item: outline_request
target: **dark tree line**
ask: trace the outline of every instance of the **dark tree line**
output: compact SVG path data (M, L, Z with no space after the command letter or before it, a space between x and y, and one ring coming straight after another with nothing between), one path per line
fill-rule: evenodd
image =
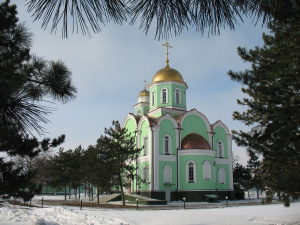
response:
M75 197L77 189L80 194L80 188L84 186L88 191L92 201L93 199L93 191L89 189L95 186L97 191L97 200L99 204L99 195L104 192L109 193L113 191L121 193L123 205L125 206L124 189L129 187L130 183L130 179L134 179L136 170L135 162L140 149L136 148L134 136L127 131L127 129L121 127L119 121L113 121L112 125L109 129L105 128L104 134L99 138L96 145L90 146L85 150L80 146L74 150L63 151L63 149L60 149L59 153L50 158L47 163L44 176L44 184L60 190L65 190L65 199L70 190L71 189L75 190Z

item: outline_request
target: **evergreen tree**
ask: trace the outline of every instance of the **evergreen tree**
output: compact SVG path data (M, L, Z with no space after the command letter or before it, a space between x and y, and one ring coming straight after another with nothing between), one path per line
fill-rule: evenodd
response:
M259 200L259 190L263 190L264 189L263 185L263 181L261 177L261 170L260 172L261 166L261 162L256 154L251 151L248 151L250 156L250 158L247 162L247 167L248 167L251 174L250 186L256 188L257 193L257 197Z
M239 73L228 71L231 79L243 84L242 91L249 97L242 100L238 100L238 104L249 107L245 112L234 112L233 116L235 120L239 120L252 127L249 132L239 131L234 132L236 141L238 145L247 147L248 151L262 157L260 169L261 178L264 186L274 191L282 193L284 199L297 198L300 188L300 78L299 74L300 68L300 20L281 23L272 21L269 25L272 35L263 34L264 46L261 48L257 47L253 50L248 51L244 48L238 47L238 53L241 58L252 65L251 69ZM285 203L288 205L288 199Z
M40 153L58 145L64 142L64 135L51 141L48 137L40 141L34 137L34 133L41 134L45 131L41 123L48 123L47 115L51 112L51 109L41 104L44 98L49 97L56 101L67 102L75 97L76 90L71 81L71 73L62 61L48 61L38 57L30 53L30 49L32 44L32 35L24 24L18 23L16 6L12 4L7 0L0 4L0 107L0 152L4 153L0 159L2 177L0 189L0 193L15 197L20 195L17 190L26 190L23 194L24 198L29 199L37 190L33 187L37 185L33 183L37 172L31 170L24 172L23 168L19 168L10 161L8 157L17 156L23 157L31 161ZM15 187L7 188L13 184ZM7 156L5 160L3 156ZM22 181L16 182L21 179Z
M56 31L60 23L62 23L63 36L67 36L68 32L68 25L69 17L73 18L73 25L80 26L82 33L90 35L89 26L95 32L101 31L101 24L112 21L120 25L130 17L130 24L134 24L137 20L140 21L140 28L147 33L152 24L156 22L156 35L159 38L167 38L173 34L178 35L185 29L191 26L194 27L203 34L206 28L210 33L215 34L220 32L220 28L224 28L227 26L231 29L235 29L235 24L242 20L242 16L256 17L258 21L261 17L264 23L271 18L281 21L295 18L299 16L300 8L300 2L293 0L275 0L271 1L251 0L228 1L222 0L174 0L170 1L160 0L135 0L123 1L121 0L107 1L71 0L73 1L63 0L59 1L55 0L30 0L28 4L28 11L33 13L35 20L42 19L45 29L51 20L52 21L51 30Z
M138 153L142 149L138 149L135 144L135 138L126 128L122 128L117 120L112 122L113 127L108 128L110 129L105 128L105 136L102 136L98 139L97 144L101 150L101 154L106 166L113 178L112 180L113 182L112 184L117 186L121 192L122 200L123 205L125 206L124 188L128 188L129 184L130 184L129 179L134 179L135 167L135 162L137 158Z

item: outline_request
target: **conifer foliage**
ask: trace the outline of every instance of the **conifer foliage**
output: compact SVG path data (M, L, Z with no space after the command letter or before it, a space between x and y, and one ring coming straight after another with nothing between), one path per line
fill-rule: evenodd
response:
M65 136L63 135L56 139L50 140L48 137L40 141L33 134L44 134L45 129L42 124L48 123L47 115L53 111L50 108L42 105L43 99L48 98L65 103L74 98L76 93L76 89L73 85L71 79L71 73L62 61L48 61L32 54L30 51L33 41L32 40L33 35L24 24L18 22L16 6L10 4L10 0L0 3L0 152L3 153L0 158L0 195L5 194L6 196L21 197L26 201L32 198L36 192L40 191L35 180L36 171L30 170L24 172L24 168L18 166L8 157L20 156L30 160L34 158L40 153L56 147L64 142Z
M260 156L262 160L259 171L260 177L263 181L263 185L274 192L281 192L287 206L289 197L298 198L300 189L300 73L300 20L291 20L284 23L274 22L269 22L269 27L271 31L271 35L263 34L264 46L249 51L244 48L238 47L238 55L245 61L251 63L251 69L241 72L237 72L229 71L228 73L232 80L243 84L242 92L247 95L244 99L238 100L238 104L248 107L246 111L242 112L234 112L233 118L242 122L251 127L250 132L238 131L233 132L238 145L247 147L247 149L252 156Z
M129 179L134 179L134 175L136 171L136 162L138 155L141 149L137 149L135 142L135 138L133 134L128 132L127 128L122 128L118 120L112 122L113 127L108 128L110 129L105 128L105 136L101 136L98 140L96 145L101 146L102 151L101 152L103 158L105 162L106 167L109 168L110 173L112 176L113 185L119 189L121 193L123 206L124 204L125 206L124 189L129 187L130 183Z

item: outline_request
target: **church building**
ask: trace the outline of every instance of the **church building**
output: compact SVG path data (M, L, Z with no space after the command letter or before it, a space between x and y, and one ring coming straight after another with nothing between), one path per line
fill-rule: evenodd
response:
M209 122L206 116L196 109L187 110L187 92L188 86L183 77L177 70L169 66L168 51L170 47L166 42L167 54L166 66L156 72L148 86L148 91L144 82L144 89L138 94L138 103L134 105L135 113L129 113L123 122L123 126L136 137L136 143L139 148L142 148L137 161L137 171L136 178L132 180L131 185L130 192L139 194L157 199L169 201L181 200L185 197L186 201L203 201L210 197L216 197L234 199L232 163L232 135L226 125L219 120L213 123Z

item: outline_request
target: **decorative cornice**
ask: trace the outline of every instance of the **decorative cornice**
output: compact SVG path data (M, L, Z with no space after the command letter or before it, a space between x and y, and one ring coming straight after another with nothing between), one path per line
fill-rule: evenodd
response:
M159 160L162 161L170 161L175 162L176 160L176 155L164 155L160 154L159 156Z
M216 153L216 151L214 150L197 149L183 149L185 150L180 149L179 151L178 149L178 156L212 156L214 157Z
M185 83L174 81L161 81L153 83L149 85L148 86L149 90L154 87L160 85L173 84L185 87L187 90L188 88L188 87L186 83L184 82Z

